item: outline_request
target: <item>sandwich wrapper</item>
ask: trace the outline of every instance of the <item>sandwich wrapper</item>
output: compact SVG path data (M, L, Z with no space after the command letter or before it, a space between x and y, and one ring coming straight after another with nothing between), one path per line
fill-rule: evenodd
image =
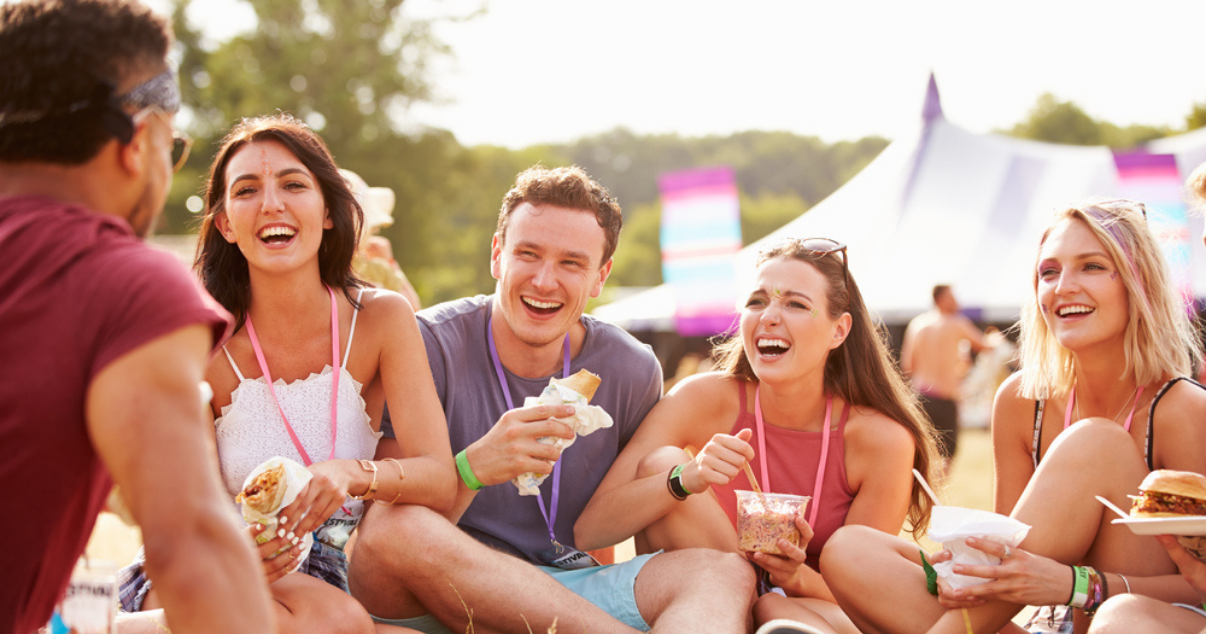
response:
M279 525L278 515L280 510L292 503L311 480L312 474L301 464L285 457L273 457L262 463L250 472L243 485L244 491L262 474L278 467L283 467L283 477L282 482L285 488L283 498L266 512L257 511L244 501L241 505L243 519L249 524L257 522L265 526L265 530L256 536L256 542L262 544L274 538ZM312 533L306 533L299 542L302 547L302 552L293 570L297 569L307 559L313 539Z
M556 437L539 437L538 442L554 445L563 451L574 443L577 436L586 436L599 429L612 427L613 421L609 414L597 406L588 405L589 398L559 383L554 378L538 397L526 397L524 406L569 404L574 406L576 411L572 417L555 419L569 425L575 432L576 436L573 440ZM539 495L539 486L547 478L547 474L529 472L519 476L512 481L518 489L521 496Z
M933 564L934 571L953 588L964 588L990 581L985 578L956 574L952 571L954 564L979 565L999 565L1001 559L969 546L965 542L967 537L987 538L1016 548L1023 541L1031 527L1013 518L989 511L949 506L935 506L932 511L931 522L927 537L933 541L942 543L943 547L953 553L952 560Z

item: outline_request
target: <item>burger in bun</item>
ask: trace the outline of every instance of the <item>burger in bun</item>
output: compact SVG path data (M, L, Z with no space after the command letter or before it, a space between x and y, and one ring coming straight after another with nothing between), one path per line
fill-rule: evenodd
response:
M1134 500L1130 512L1131 518L1152 518L1194 515L1206 515L1206 476L1190 472L1167 470L1157 470L1150 473L1139 486L1140 496L1132 496Z

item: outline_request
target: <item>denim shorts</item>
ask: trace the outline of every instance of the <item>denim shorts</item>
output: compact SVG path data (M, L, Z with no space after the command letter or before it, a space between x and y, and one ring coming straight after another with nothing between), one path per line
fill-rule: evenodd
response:
M594 604L626 625L640 631L648 631L650 627L641 616L637 605L634 588L636 579L643 566L654 554L638 555L623 563L572 570L565 570L543 566L536 566L570 590ZM403 619L384 619L373 616L375 622L411 628L427 634L453 634L450 630L440 623L429 613L418 617Z

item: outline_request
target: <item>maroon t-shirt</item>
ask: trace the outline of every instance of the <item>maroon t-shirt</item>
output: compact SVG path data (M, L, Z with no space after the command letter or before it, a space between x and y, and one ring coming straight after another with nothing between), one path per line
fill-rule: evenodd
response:
M194 276L172 255L151 249L135 237L125 221L40 197L0 198L0 507L4 515L5 546L0 549L0 633L28 634L45 624L69 579L72 568L83 551L112 481L91 443L85 423L85 395L90 383L108 364L152 340L194 323L213 327L215 343L225 334L230 316L201 289Z

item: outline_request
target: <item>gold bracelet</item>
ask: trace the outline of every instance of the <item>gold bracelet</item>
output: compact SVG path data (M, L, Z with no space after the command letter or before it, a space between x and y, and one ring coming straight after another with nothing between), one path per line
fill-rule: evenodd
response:
M372 480L366 492L362 495L358 496L354 495L350 495L351 498L357 500L371 500L377 491L378 483L378 467L374 462L364 459L357 460L363 470L368 471L372 473Z
M403 468L399 461L393 458L384 458L383 461L387 461L392 462L398 467L399 473L399 481L403 481L405 477L404 469ZM395 504L401 495L400 491L391 502L383 502L383 503L391 505Z

